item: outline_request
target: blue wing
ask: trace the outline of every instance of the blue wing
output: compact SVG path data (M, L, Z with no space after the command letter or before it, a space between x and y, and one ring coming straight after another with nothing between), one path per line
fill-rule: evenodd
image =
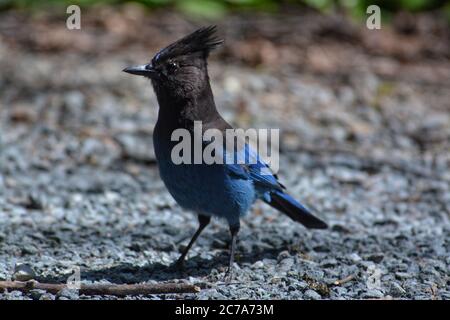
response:
M234 162L233 163L227 162L226 167L229 173L234 176L241 179L252 180L258 195L263 201L287 215L293 220L301 223L309 228L323 229L327 228L327 224L315 216L304 206L289 195L283 191L284 186L278 182L277 177L271 172L269 167L249 145L245 145L244 151L237 155L237 157L244 155L246 160L241 164Z
M252 180L255 186L257 193L265 200L270 201L270 192L277 190L281 191L284 187L279 183L276 176L272 172L269 167L247 143L241 152L235 155L233 163L227 162L226 167L230 174L241 179Z

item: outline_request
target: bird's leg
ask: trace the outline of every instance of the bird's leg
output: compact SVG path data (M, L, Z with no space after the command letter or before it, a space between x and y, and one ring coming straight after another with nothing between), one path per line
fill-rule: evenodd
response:
M232 271L234 262L234 258L236 245L237 234L238 234L240 227L240 223L230 226L231 240L230 250L229 265L227 271L225 275L225 279L227 282L231 281L232 277Z
M176 263L177 266L180 267L183 265L184 260L186 256L193 244L206 226L210 223L211 217L209 216L199 214L198 216L199 226L192 238L180 257L179 258Z

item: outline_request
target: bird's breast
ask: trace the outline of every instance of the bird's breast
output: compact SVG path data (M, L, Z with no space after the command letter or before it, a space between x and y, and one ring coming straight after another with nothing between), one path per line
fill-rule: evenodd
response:
M158 134L155 129L154 140L154 146L160 174L161 178L164 182L168 190L177 202L184 208L207 214L222 216L228 218L232 215L238 217L244 215L255 200L255 192L253 184L250 180L240 179L230 176L224 164L174 164L171 157L172 149L177 143ZM192 148L190 152L195 152Z

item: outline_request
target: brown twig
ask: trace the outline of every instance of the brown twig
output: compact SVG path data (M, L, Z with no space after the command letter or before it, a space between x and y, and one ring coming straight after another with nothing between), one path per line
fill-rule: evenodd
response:
M162 294L179 293L196 293L200 291L200 288L194 285L178 283L158 283L156 284L81 284L79 291L79 294L90 295L112 295L116 296L137 295ZM66 284L61 284L41 283L31 280L26 282L18 281L0 281L0 291L5 290L17 290L25 292L35 289L39 289L47 291L51 293L56 293L68 287Z
M338 280L337 280L332 284L337 285L341 285L346 283L354 279L355 277L355 275L353 274L350 275L342 279Z

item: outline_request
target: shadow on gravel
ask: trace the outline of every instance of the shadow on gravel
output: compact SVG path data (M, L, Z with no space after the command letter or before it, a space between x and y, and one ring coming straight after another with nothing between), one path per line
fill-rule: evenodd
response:
M158 262L141 267L129 264L123 264L103 269L91 270L81 270L81 276L83 280L96 281L106 280L112 283L122 284L127 283L137 283L150 280L161 281L167 281L192 277L198 278L208 276L215 267L221 272L225 272L228 262L228 251L217 254L213 259L204 259L197 256L186 260L185 265L183 269L179 269L173 265L169 266L159 263ZM237 255L236 258L238 264L248 263L252 264L263 259L276 259L277 255L279 254L280 250L271 249L258 252L253 254Z
M177 269L173 266L168 266L157 262L141 267L129 264L123 264L103 269L82 271L82 279L86 280L95 281L106 280L112 283L122 284L125 283L137 283L150 280L165 281L184 278L187 276L201 277L209 274L210 268L205 267L201 268L193 268L187 267L182 270ZM205 265L210 264L210 261L199 258L197 258L199 264L205 263Z

